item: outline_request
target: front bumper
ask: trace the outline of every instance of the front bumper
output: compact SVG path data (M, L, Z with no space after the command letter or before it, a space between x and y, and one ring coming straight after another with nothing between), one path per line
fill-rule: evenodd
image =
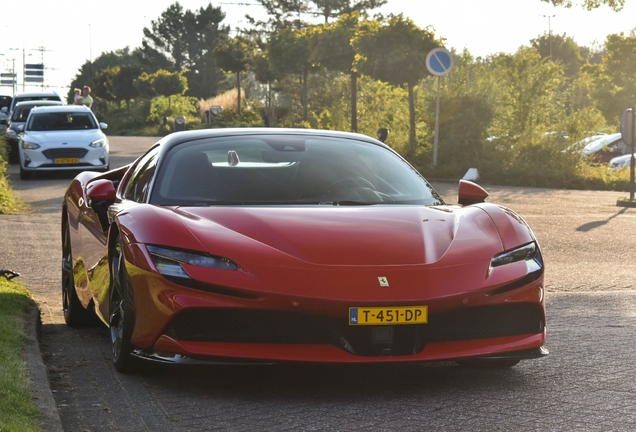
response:
M52 171L82 169L105 169L109 167L109 148L106 146L97 148L60 148L38 149L20 149L20 163L24 171Z
M470 292L461 292L443 297L433 296L416 299L373 302L375 306L427 305L430 311L428 324L383 326L349 326L348 307L363 306L359 301L291 296L285 293L262 293L252 296L243 290L201 283L187 287L168 280L153 271L139 268L127 262L128 271L133 282L136 311L136 320L131 342L137 347L136 356L165 362L262 363L285 362L362 363L436 361L457 360L472 358L536 358L545 342L546 329L542 271L533 277L521 277L517 282Z

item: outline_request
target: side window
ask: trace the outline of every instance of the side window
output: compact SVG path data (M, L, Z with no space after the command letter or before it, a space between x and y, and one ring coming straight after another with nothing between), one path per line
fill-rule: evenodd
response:
M145 202L148 195L148 190L156 169L157 155L159 147L157 146L152 149L145 155L141 158L135 167L133 172L126 186L124 193L124 198L130 200L138 202Z

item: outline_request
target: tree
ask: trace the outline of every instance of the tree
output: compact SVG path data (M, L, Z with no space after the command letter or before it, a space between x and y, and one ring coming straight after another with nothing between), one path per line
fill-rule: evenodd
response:
M324 23L328 23L331 18L336 18L354 13L359 13L363 16L367 16L368 10L377 8L387 3L387 0L258 0L261 5L265 8L270 18L268 21L257 21L248 15L251 25L267 33L276 33L282 30L291 28L296 29L304 29L310 26L310 23L302 18L304 16L320 16L324 17Z
M387 24L383 25L377 21L369 21L363 26L354 42L354 46L357 50L356 66L358 71L373 78L381 80L395 86L406 85L408 90L410 121L410 129L409 144L411 153L415 153L416 135L414 93L414 86L422 79L429 74L426 65L427 54L433 49L441 45L440 41L436 39L434 33L425 29L421 29L410 20L401 15L390 18Z
M286 29L272 36L269 42L267 54L273 70L278 76L283 76L289 74L299 74L301 77L302 91L301 102L303 110L303 120L307 122L308 114L308 78L310 66L310 38L308 32L296 30Z
M358 74L354 66L355 57L356 53L351 43L360 26L360 21L359 14L355 13L350 15L343 15L334 25L326 24L317 28L312 39L312 57L313 61L330 70L349 74L351 79L351 130L357 133L357 88Z
M142 96L151 98L157 96L162 96L183 95L187 90L187 80L182 73L172 72L164 70L160 70L152 74L144 72L134 81L134 85Z
M237 105L238 119L241 120L241 85L240 74L247 71L250 63L254 57L255 47L252 42L238 37L234 38L225 37L214 49L214 54L217 62L220 68L229 73L236 74L238 95Z
M125 101L128 110L130 107L130 101L138 96L138 91L134 84L134 80L141 74L142 70L140 66L134 65L124 65L119 68L119 73L116 74L113 79L113 93L117 102Z
M101 53L93 62L87 61L82 65L75 77L70 84L70 88L68 96L68 100L72 103L73 97L73 88L82 88L85 84L93 88L93 97L97 99L101 99L100 93L94 89L95 85L93 79L99 72L112 67L119 66L134 65L141 66L139 52L138 48L131 52L129 48L127 47L123 49Z
M215 63L212 51L219 41L221 36L229 33L229 27L220 24L226 16L219 7L214 9L211 4L194 12L185 9L177 2L165 10L158 19L151 22L151 28L144 28L144 37L141 50L144 56L163 65L167 62L168 66L163 69L175 72L181 72L187 70L186 75L189 79L192 94L201 97L208 97L214 95L219 88L219 83L224 77Z
M522 47L514 55L500 54L492 59L498 78L497 84L492 90L497 96L493 135L502 136L514 131L514 136L529 140L535 134L544 132L549 129L555 112L560 112L563 108L559 103L558 92L563 80L561 66L555 62L544 62L536 48Z
M620 11L624 6L626 0L582 0L581 2L577 2L583 7L588 10L591 10L599 7L602 5L606 5L616 11ZM540 0L547 3L551 3L555 6L562 6L568 8L572 7L575 3L571 0Z
M636 66L636 36L626 36L622 33L608 36L605 42L606 54L603 58L600 66L593 70L595 77L594 91L593 95L599 108L610 123L616 123L621 114L626 108L633 107L636 100L636 79L633 74Z
M536 38L531 40L531 45L538 50L542 58L554 61L560 61L564 66L565 75L569 78L573 78L578 74L581 67L587 62L583 55L584 49L577 45L574 39L565 35L544 34Z
M310 0L314 4L314 8L324 17L324 22L328 23L330 18L337 18L354 13L359 13L365 15L368 10L377 8L387 3L387 0L359 0L355 1L349 0Z
M266 119L267 117L266 125L273 126L275 118L272 96L272 83L279 78L275 73L265 53L261 52L256 54L252 63L252 69L255 75L256 80L267 85L266 110Z

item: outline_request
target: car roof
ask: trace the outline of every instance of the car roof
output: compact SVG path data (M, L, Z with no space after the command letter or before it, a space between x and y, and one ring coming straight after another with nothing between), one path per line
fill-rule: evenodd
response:
M16 94L12 97L14 98L23 97L27 97L48 96L60 96L57 92L51 91L41 91L39 92L28 92L14 93Z
M49 106L37 106L33 108L31 112L38 112L36 113L45 112L74 112L83 111L91 113L93 112L87 107L83 105L51 105Z
M599 138L592 141L585 146L585 152L595 152L600 150L604 147L622 138L621 133L614 133L616 134L606 135L600 136Z
M202 139L221 137L269 135L301 135L319 137L326 137L350 139L358 141L362 141L384 147L395 153L389 146L369 136L357 133L328 130L312 129L276 128L232 128L204 129L176 132L170 134L157 141L162 148L161 153L164 154L174 147L184 143Z
M29 100L25 101L21 101L16 103L14 107L14 109L18 107L24 106L35 105L41 106L46 105L53 105L57 106L65 104L61 101L53 100Z

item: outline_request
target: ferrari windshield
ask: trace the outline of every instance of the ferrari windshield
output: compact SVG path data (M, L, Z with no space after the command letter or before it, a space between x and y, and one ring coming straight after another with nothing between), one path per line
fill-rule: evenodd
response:
M313 135L252 135L203 139L177 145L169 151L160 166L149 203L160 205L224 205L319 204L342 205L407 204L440 205L443 201L422 176L391 151L381 146L352 139Z

